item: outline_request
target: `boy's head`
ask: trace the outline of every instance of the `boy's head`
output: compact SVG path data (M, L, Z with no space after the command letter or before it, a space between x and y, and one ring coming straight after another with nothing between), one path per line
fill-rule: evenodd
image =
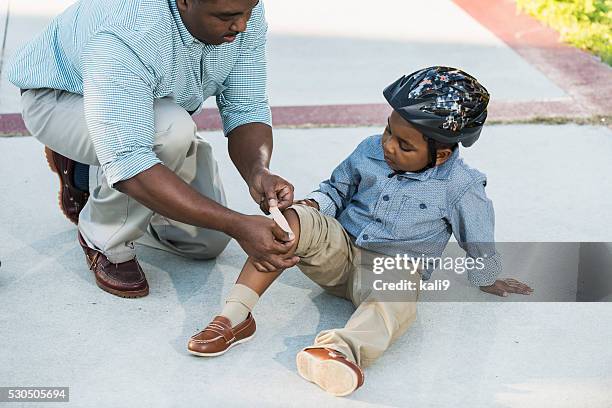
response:
M392 170L416 172L444 163L461 142L466 148L475 143L479 136L487 116L487 108L489 97L487 90L474 78L459 69L438 66L424 69L399 79L384 90L385 97L394 110L390 116L383 137L383 143L385 158Z

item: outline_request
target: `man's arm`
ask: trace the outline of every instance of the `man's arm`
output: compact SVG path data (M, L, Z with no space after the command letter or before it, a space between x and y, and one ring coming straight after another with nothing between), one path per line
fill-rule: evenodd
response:
M273 147L272 134L272 119L266 90L267 84L266 43L267 25L262 1L254 9L248 24L248 30L244 34L239 57L224 83L226 88L217 98L217 103L223 124L223 129L228 139L228 146L230 157L249 187L250 195L266 214L270 206L277 206L281 209L287 208L293 202L293 186L282 178L270 172L269 167Z
M123 193L128 195L155 212L174 220L199 227L217 230L232 236L237 233L232 227L240 223L241 214L231 210L200 194L181 179L173 172L163 165L158 164L129 179L116 183L115 188Z
M272 127L262 123L249 123L234 129L228 136L228 146L229 154L234 164L249 187L250 194L264 212L268 212L269 207L276 206L283 210L292 204L294 188L290 183L281 177L273 174L269 169L273 146Z
M293 266L300 258L285 256L291 246L291 242L280 242L289 240L288 234L284 231L271 219L261 216L247 216L233 211L198 193L169 169L162 165L158 164L140 173L134 177L117 183L116 188L157 213L177 221L200 227L221 231L236 239L243 249L255 260L269 263L278 268L287 268Z

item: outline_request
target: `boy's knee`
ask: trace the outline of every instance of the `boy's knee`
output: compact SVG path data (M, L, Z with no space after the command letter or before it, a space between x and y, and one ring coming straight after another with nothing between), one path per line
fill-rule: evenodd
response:
M292 208L288 208L282 212L295 236L295 242L293 252L296 249L299 242L301 233L299 217L296 211Z
M290 208L286 208L282 213L287 220L294 233L296 233L296 230L299 231L300 224L299 221L299 217L297 213L294 209Z
M306 205L296 204L283 212L290 226L296 237L294 251L296 256L304 257L309 256L316 248L320 242L320 236L325 233L322 229L321 220L322 214L317 210Z

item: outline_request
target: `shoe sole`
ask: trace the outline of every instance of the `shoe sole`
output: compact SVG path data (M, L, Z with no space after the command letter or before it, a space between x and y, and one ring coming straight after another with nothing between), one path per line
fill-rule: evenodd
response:
M55 173L56 173L59 179L60 185L60 189L58 195L58 204L62 212L69 221L78 226L78 223L71 219L71 218L66 211L63 205L62 200L63 195L64 185L61 174L57 168L53 159L53 151L47 147L45 147L45 154L46 160L50 169Z
M106 287L102 284L96 279L96 283L98 287L106 292L119 297L126 298L139 298L147 296L149 293L149 287L136 291L121 291Z
M249 341L255 337L255 332L254 334L246 338L240 340L233 343L226 349L222 351L214 353L204 353L193 351L188 348L188 352L193 355L201 357L213 357L222 355L229 351L230 349L239 344L241 344Z
M304 351L300 351L296 357L297 370L301 377L310 382L314 383L327 392L335 396L340 397L347 396L357 389L358 383L358 376L351 368L344 364L333 359L327 360L321 360Z

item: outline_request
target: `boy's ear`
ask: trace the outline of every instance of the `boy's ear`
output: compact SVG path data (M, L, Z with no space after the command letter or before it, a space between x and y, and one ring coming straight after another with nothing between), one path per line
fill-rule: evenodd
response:
M436 166L438 166L446 162L452 154L452 150L450 149L439 149L438 151L437 149L436 160Z

